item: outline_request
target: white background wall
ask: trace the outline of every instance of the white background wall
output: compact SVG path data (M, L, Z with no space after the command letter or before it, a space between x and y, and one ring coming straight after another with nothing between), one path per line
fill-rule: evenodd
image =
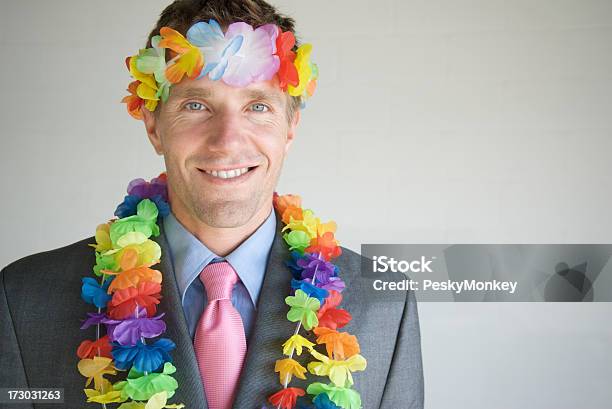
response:
M318 90L303 113L301 129L287 161L278 192L302 194L306 206L339 223L338 237L345 246L358 250L361 243L611 243L612 53L612 3L608 0L461 0L295 1L285 0L272 2L297 19L300 37L314 44L313 58L321 70ZM130 80L123 59L141 47L167 1L2 0L0 4L0 138L0 178L1 194L0 266L34 252L62 246L92 235L96 225L110 217L129 179L158 175L164 164L149 145L142 124L129 117L120 101ZM431 409L462 408L609 408L612 404L611 304L424 304L419 304L426 383L426 406Z

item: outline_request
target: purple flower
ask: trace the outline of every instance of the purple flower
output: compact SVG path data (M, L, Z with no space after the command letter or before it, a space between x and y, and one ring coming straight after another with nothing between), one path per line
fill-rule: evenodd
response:
M153 197L158 195L162 197L165 202L168 202L167 188L167 184L165 180L161 178L157 177L152 179L150 183L141 178L135 179L131 181L128 185L127 191L129 195L133 195L143 199L147 198L152 199Z
M147 338L152 338L161 335L166 329L166 323L161 319L165 313L159 315L151 318L146 317L144 312L140 318L131 317L124 320L117 320L107 319L103 321L107 326L107 330L110 340L116 342L122 346L129 345L135 345L142 337Z
M270 24L263 25L255 29L245 22L234 22L228 26L225 35L225 40L229 41L233 41L234 37L241 36L242 40L240 44L240 48L228 58L226 67L222 78L225 83L232 86L243 87L248 85L252 82L270 80L278 70L280 63L279 57L275 55L276 49L276 37L278 33L277 29L274 25Z
M319 253L313 254L306 253L303 257L297 260L296 264L303 269L301 275L303 279L313 279L315 276L315 286L317 281L326 282L328 281L330 277L336 276L336 269L334 264L323 259Z
M94 312L92 313L87 313L88 317L83 323L81 327L79 328L84 329L85 329L93 325L96 325L103 322L103 320L107 317L105 313L100 313Z
M324 289L328 291L334 290L340 292L342 292L345 288L345 284L343 280L339 277L330 277L323 281L319 281L315 282L315 286ZM305 282L312 283L312 279L304 279Z

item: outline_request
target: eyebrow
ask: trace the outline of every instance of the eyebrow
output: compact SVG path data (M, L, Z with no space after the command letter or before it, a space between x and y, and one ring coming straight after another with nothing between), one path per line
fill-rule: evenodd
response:
M190 88L174 90L173 91L172 95L177 98L210 98L214 96L213 91L209 88L201 88L197 87L195 88ZM273 102L282 106L282 101L280 97L277 93L270 92L258 89L251 89L242 91L243 95L250 99L264 100Z
M257 89L252 90L248 90L244 93L251 99L265 100L277 103L277 104L282 105L282 101L278 94Z
M195 97L208 98L213 95L211 89L207 88L189 88L185 89L174 90L173 96L184 98L191 98Z

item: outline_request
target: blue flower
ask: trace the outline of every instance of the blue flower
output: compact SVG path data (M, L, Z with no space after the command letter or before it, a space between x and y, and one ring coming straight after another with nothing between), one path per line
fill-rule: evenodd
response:
M114 215L120 218L123 218L135 215L137 214L137 207L140 202L143 198L134 194L129 194L124 197L124 201L118 205L114 213ZM161 194L156 194L149 198L156 206L158 210L158 217L164 217L168 215L170 211L170 207Z
M202 21L192 25L185 35L189 42L199 48L206 57L205 66L197 78L198 79L208 74L211 80L218 80L222 78L229 63L229 59L239 51L244 40L243 35L237 35L231 38L226 37L217 21L210 19L208 23Z
M314 405L315 403L315 409L340 409L339 407L332 402L327 394L328 393L319 393L313 400Z
M168 204L165 200L161 195L156 195L150 198L153 202L154 202L157 207L158 211L158 217L166 217L170 212L170 208Z
M313 297L318 299L322 305L324 300L329 296L329 292L326 290L318 287L304 280L300 280L292 279L291 282L291 287L295 290L300 289L306 293L309 297Z
M112 280L107 277L102 286L98 283L96 279L89 277L83 277L82 280L82 287L81 296L83 300L87 303L93 304L99 308L105 308L108 301L112 298L107 292L108 287Z
M294 250L290 252L291 259L285 262L288 268L290 269L293 276L296 280L301 280L302 276L303 267L298 264L299 260L306 257L298 251Z
M117 206L116 211L115 209L114 215L120 218L128 217L137 214L137 207L138 203L143 199L135 195L126 195L123 202Z
M116 368L122 370L126 370L132 366L137 372L152 372L160 368L166 362L173 362L169 352L177 346L170 339L162 338L151 344L145 344L139 340L136 345L121 346L118 342L112 342L113 347L112 352Z

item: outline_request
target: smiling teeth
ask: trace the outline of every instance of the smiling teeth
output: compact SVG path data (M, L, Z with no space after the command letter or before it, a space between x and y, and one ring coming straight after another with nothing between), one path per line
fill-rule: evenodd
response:
M224 179L227 179L237 177L247 172L248 168L244 167L246 168L234 169L226 171L204 170L205 172L206 173L212 176L217 177Z

